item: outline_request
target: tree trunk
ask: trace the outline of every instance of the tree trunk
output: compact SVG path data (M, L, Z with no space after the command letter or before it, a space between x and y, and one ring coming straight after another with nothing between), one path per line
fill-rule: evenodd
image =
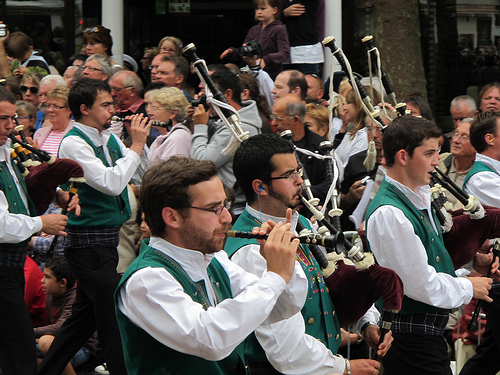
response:
M380 53L382 64L390 79L399 101L409 94L418 92L427 97L426 81L421 50L421 33L419 19L419 0L374 0L375 8L375 29L374 42Z

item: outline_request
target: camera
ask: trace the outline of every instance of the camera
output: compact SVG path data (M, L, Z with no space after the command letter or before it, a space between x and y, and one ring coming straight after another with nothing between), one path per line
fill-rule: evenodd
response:
M7 34L7 28L5 24L1 23L0 24L0 37L5 37Z
M206 95L203 94L199 96L198 99L193 99L191 103L193 108L196 107L201 104L202 105L205 107L205 110L208 110L209 107L206 100Z
M238 52L241 57L246 56L255 56L253 55L261 56L262 54L262 49L260 45L257 40L253 40L252 41L248 41L245 45L241 46L238 50Z

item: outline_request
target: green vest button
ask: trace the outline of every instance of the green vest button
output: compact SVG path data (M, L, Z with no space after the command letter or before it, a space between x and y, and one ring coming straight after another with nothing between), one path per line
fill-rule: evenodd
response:
M314 318L310 318L308 321L308 324L311 325L314 323Z
M329 293L329 289L330 288L326 287L326 292Z
M340 336L341 335L337 334L335 339L338 340Z
M439 262L440 261L440 257L438 256L436 256L436 262Z
M432 238L431 241L432 244L434 242L434 238Z
M12 185L9 185L8 189L11 190L12 190Z
M336 313L334 310L332 313L332 317L334 317Z

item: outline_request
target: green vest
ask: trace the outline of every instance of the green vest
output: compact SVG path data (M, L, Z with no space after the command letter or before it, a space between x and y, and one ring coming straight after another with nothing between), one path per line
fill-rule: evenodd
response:
M79 186L78 193L80 201L81 211L80 216L76 216L73 212L68 212L68 225L84 227L103 226L109 227L120 226L130 217L131 213L127 190L126 188L117 196L112 196L99 191L84 183ZM102 148L95 146L88 136L76 127L72 127L65 136L78 136L91 146L96 157L100 159L105 166L109 167ZM106 146L112 160L112 165L115 166L117 160L122 157L121 151L119 145L114 136L110 136Z
M129 375L162 375L166 374L173 375L190 375L202 373L208 375L225 375L233 373L236 368L244 368L243 349L242 343L227 357L220 361L211 361L195 356L182 353L168 347L156 340L145 331L134 324L116 307L116 313L122 339L126 365ZM211 305L203 279L195 283L175 260L158 250L151 247L144 241L139 255L127 269L121 280L115 293L115 302L118 298L118 291L134 272L145 267L164 268L181 284L185 293L189 295L194 301L201 304L205 310ZM208 266L207 271L209 278L214 281L212 284L218 303L232 296L229 278L220 263L214 258Z
M437 235L428 217L426 210L418 210L401 191L384 179L378 192L368 207L367 212L367 223L366 228L368 228L368 222L373 212L378 208L385 205L393 206L401 210L405 216L411 223L414 229L414 232L420 239L427 252L428 264L432 266L437 272L448 274L455 277L454 267L451 258L444 245L441 232ZM402 308L399 314L414 314L427 313L446 310L417 301L405 296L403 300ZM440 231L439 222L433 210L433 221L438 225L437 229ZM402 247L400 256L405 256L404 251L404 247ZM381 300L376 303L381 307ZM367 241L368 247L370 249L369 241Z
M11 166L14 171L20 184L20 188L22 188L28 198L28 210L26 207L18 190L18 187L6 164L8 161L0 163L0 189L4 194L9 205L8 212L14 214L21 214L31 216L36 216L36 210L33 203L29 197L26 184L24 178L21 174L17 166L13 165ZM17 244L9 244L9 246L24 246L29 242L29 238L22 242Z
M465 178L463 185L465 189L466 184L471 177L476 174L480 172L492 172L498 175L498 173L494 168L483 162L479 161L475 161L472 167Z
M334 307L321 272L321 268L311 253L307 245L301 244L297 252L297 258L309 281L309 288L306 302L301 312L305 322L305 330L307 334L314 337L321 342L335 354L337 351L341 340L339 323L335 313ZM245 340L245 356L257 361L267 361L264 350L261 347L253 333ZM242 231L251 231L253 227L262 225L257 219L256 219L245 209L235 223L231 230ZM259 244L255 239L228 238L224 248L230 258L241 248L250 244ZM311 229L309 222L303 216L299 216L299 219L306 228Z

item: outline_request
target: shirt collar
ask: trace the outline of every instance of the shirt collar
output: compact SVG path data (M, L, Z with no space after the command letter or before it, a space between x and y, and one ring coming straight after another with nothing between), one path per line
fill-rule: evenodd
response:
M91 141L97 146L102 146L104 142L103 141L104 137L109 137L110 131L109 129L104 129L101 133L95 128L85 125L81 123L75 122L74 126L81 130L84 134L88 136Z
M134 103L126 109L125 110L117 109L117 112L121 113L130 111L131 112L136 113L141 105L145 102L144 101L143 99L140 99Z
M280 222L280 221L284 223L286 219L285 217L278 217L266 214L259 211L251 207L247 204L246 207L247 210L250 214L251 215L257 219L262 223L268 221L266 220L271 220L275 222L276 223ZM297 223L299 218L299 214L295 211L292 216L292 220L291 225L292 223L290 230L294 232L296 229Z
M488 165L494 169L495 169L496 172L500 174L500 161L494 159L489 157L482 154L477 153L476 156L476 161L482 162Z
M415 192L405 185L386 175L385 178L387 182L394 186L404 194L417 209L430 209L431 204L430 191L430 185L425 185L417 187Z

